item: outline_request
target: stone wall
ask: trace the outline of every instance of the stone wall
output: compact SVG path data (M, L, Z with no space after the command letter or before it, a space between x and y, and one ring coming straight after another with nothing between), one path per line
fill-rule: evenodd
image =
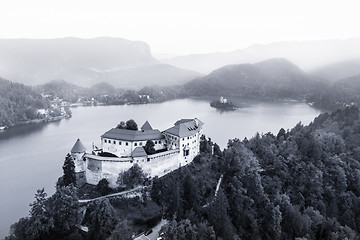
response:
M102 179L104 178L108 179L111 187L117 187L116 181L120 173L126 171L130 168L136 163L142 168L145 173L152 177L156 176L160 177L174 170L191 162L195 156L192 154L188 156L186 161L183 161L182 152L178 149L172 150L150 155L146 158L147 157L134 158L134 159L130 157L126 158L121 158L103 157L89 154L85 154L84 157L86 160L86 169L85 174L86 178L86 182L90 184L95 185ZM196 149L192 149L194 154L196 151Z

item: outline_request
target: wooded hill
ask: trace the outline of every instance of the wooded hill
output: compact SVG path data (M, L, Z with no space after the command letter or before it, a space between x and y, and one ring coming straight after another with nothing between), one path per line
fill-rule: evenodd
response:
M8 81L0 78L0 126L11 126L25 121L39 118L36 112L39 109L49 108L49 101L46 100L39 94L30 87L25 85Z
M221 153L216 146L214 155L211 155L211 141L203 141L201 146L204 153L195 159L194 163L154 181L151 195L154 201L163 207L167 218L174 219L169 227L165 228L165 239L200 239L205 239L203 225L207 226L207 234L213 229L216 235L207 239L294 239L298 238L309 239L359 239L360 231L358 223L360 219L360 190L359 186L360 176L360 121L358 107L351 106L337 111L331 114L321 114L308 127L299 124L289 131L281 129L276 136L270 133L241 141L237 139L230 140L226 149ZM223 178L218 195L214 197L217 182L222 174ZM185 237L178 233L191 231L190 238Z
M185 89L189 95L217 95L221 94L226 96L231 95L248 97L275 98L302 98L310 94L313 87L318 83L295 65L285 59L270 59L265 61L254 64L249 64L229 65L216 70L204 77L195 79L186 84L185 85Z
M336 111L330 114L326 113L319 115L309 126L304 126L300 123L290 130L281 129L277 135L269 133L242 140L237 139L229 140L227 148L221 151L217 145L204 137L201 138L201 154L191 163L160 178L155 178L150 193L151 199L144 193L141 201L137 198L130 200L125 199L101 200L94 202L89 205L84 219L79 217L80 206L78 202L77 191L72 184L65 186L58 184L56 193L48 199L42 190L38 190L32 208L30 217L20 219L12 228L12 234L8 239L117 239L129 239L139 231L139 224L152 226L160 214L170 222L161 229L164 239L192 240L199 239L303 239L360 239L360 229L358 223L360 219L360 120L359 109L353 105ZM80 224L89 226L88 234L79 230ZM215 195L217 184L220 188Z

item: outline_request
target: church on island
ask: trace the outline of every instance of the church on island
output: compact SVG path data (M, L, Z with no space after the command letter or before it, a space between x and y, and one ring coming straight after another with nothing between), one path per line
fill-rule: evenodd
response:
M174 126L167 129L161 132L157 129L153 129L148 121L144 123L140 130L133 130L113 128L101 135L101 150L94 146L91 152L88 152L82 143L79 138L71 150L71 154L74 159L77 178L80 185L87 183L95 185L103 178L108 179L111 187L117 187L116 181L120 173L127 170L136 163L151 177L162 176L169 172L174 170L191 162L200 152L200 138L202 134L203 121L196 119L182 119L175 122ZM150 139L153 143L153 154L147 153L144 148Z

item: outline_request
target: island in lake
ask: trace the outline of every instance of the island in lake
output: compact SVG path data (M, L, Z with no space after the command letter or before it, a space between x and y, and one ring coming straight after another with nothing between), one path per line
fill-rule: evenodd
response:
M225 98L221 96L219 100L213 101L210 104L210 106L218 109L225 110L236 110L238 107L230 101Z

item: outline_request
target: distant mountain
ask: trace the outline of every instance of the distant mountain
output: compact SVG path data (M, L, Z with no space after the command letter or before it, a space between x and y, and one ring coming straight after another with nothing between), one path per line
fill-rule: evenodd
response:
M313 106L316 107L327 110L335 110L344 106L349 105L355 104L360 107L360 74L353 76L347 78L336 81L334 84L323 88L323 91L319 94L311 96L308 100L308 102L312 102Z
M279 59L271 59L254 64L249 64L229 65L216 70L204 77L195 79L185 85L186 91L191 94L196 95L230 95L256 97L269 97L294 98L306 95L313 86L315 84L307 74L295 65L285 59Z
M0 39L0 74L6 78L19 82L32 85L42 84L55 79L63 79L81 86L89 87L98 83L111 81L110 83L116 87L130 87L139 88L149 84L149 81L155 84L167 84L167 82L176 81L183 83L200 74L189 71L187 71L161 64L152 56L149 46L145 42L133 41L117 38L102 37L100 38L87 39L71 38L49 39ZM139 74L138 71L145 71L147 74Z
M103 72L99 72L95 73L96 75L97 82L107 82L116 87L123 88L128 88L137 89L141 87L155 85L164 86L168 86L180 84L183 84L195 78L204 75L193 71L181 69L175 67L167 64L154 64L152 65L148 65L136 67L121 68L115 70Z
M340 90L341 90L347 93L347 95L351 94L352 95L357 95L357 96L360 100L360 74L358 75L353 76L343 79L342 79L334 83L334 88Z
M307 71L340 61L344 61L349 59L360 58L360 38L351 38L353 39L341 40L305 41L303 42L281 42L264 45L254 45L250 47L229 52L223 52L204 54L197 54L182 56L161 60L162 63L170 64L180 68L189 69L206 74L225 65L248 63L254 63L272 58L285 58L297 65L302 69Z
M352 76L359 75L360 75L360 58L356 59L353 59L336 63L319 68L314 70L310 72L312 75L320 77L332 83L336 82L338 80L344 79Z

